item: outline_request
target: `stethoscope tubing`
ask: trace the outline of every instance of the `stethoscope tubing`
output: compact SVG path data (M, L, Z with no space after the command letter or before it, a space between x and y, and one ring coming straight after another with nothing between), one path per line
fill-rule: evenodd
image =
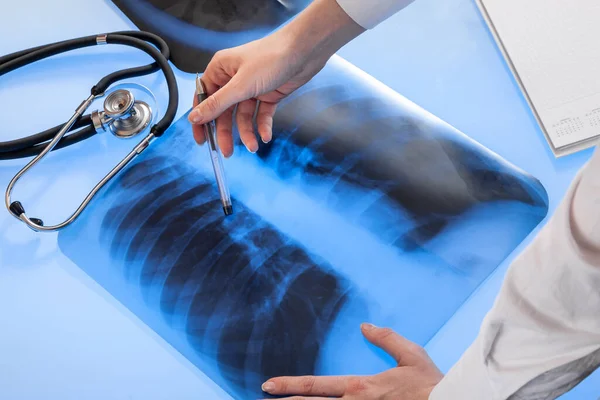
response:
M158 36L147 32L133 31L125 31L67 40L13 53L0 58L0 76L37 61L68 51L97 45L112 44L124 45L140 49L152 57L155 62L144 66L125 69L107 75L91 88L89 97L81 103L67 123L28 137L0 144L0 159L17 158L38 154L15 175L8 185L5 196L6 207L14 217L21 220L35 231L54 231L65 227L73 222L81 213L99 190L136 156L146 149L152 140L161 136L173 122L178 108L178 91L176 79L168 62L169 52L167 44ZM169 95L169 102L164 116L150 129L150 133L116 166L96 185L73 214L62 223L51 226L44 226L41 220L28 217L22 204L16 201L11 201L11 192L18 180L50 151L76 143L94 135L95 131L90 115L82 115L95 98L102 96L111 85L118 81L152 73L161 69L166 79ZM83 128L73 134L65 136L68 131ZM157 45L159 50L147 42Z
M0 160L7 160L24 158L38 155L47 145L45 142L49 141L56 136L64 124L62 124L28 137L5 142L0 144L3 148L0 152ZM96 131L92 124L91 115L85 115L76 121L69 131L69 132L79 128L77 132L64 136L54 149L60 149L87 139L95 135Z
M146 52L154 59L154 63L143 66L120 70L106 76L92 88L92 93L96 96L101 94L111 85L117 81L149 74L162 69L166 79L170 98L178 99L178 92L175 77L167 61L170 54L168 46L164 40L158 36L147 32L139 31L123 31L106 34L106 44L119 44L137 48ZM68 40L24 50L0 57L0 77L17 69L52 56L73 50L98 45L98 37L103 35L92 35ZM38 134L23 138L6 142L0 142L0 160L17 159L39 154L46 145L39 145L51 139L60 131L61 125ZM89 124L90 128L84 128L84 132L78 132L64 137L53 149L60 149L84 140L94 135L95 131L91 125L90 115L84 115L81 119ZM177 104L170 103L163 118L157 125L154 132L155 136L160 136L172 122L177 110ZM72 129L81 129L84 125L78 121ZM161 53L147 43L147 41L157 46Z
M50 44L40 46L16 52L0 57L0 76L24 66L51 56L86 47L102 45L98 38L104 36L96 34L74 39L70 39ZM158 48L165 59L169 59L170 55L170 51L165 41L160 37L151 33L142 31L120 31L106 34L107 43L109 43L109 37L116 36L125 36L133 39L137 39L154 44ZM159 66L156 62L143 66L130 68L118 71L112 75L128 74L133 73L131 76L140 76L149 74L158 71ZM124 79L125 75L121 78L117 78L117 80Z

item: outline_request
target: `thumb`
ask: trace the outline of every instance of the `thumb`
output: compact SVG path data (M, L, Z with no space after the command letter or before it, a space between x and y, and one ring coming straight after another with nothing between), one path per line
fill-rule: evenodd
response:
M197 124L203 124L216 119L227 110L234 105L252 97L246 93L250 92L240 84L240 80L237 75L226 84L211 95L204 101L196 106L189 115L190 122Z
M393 357L399 366L412 366L418 364L424 360L424 350L416 344L399 335L389 328L380 328L370 324L362 324L361 329L363 334L368 341L374 345L380 348Z

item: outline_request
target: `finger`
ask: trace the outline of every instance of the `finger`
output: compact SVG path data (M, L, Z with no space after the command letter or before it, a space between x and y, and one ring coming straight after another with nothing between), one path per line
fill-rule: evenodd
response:
M300 377L279 377L270 379L261 386L263 391L272 395L293 395L316 396L329 396L340 397L344 395L349 377L330 376L326 377L302 376Z
M249 92L249 86L242 81L238 73L228 82L224 86L217 90L204 101L200 105L196 106L189 116L189 120L193 123L198 124L202 124L216 119L229 108L252 97L246 94Z
M218 118L216 122L217 130L217 141L222 153L226 158L230 157L233 153L233 135L232 130L234 105L228 109L220 116Z
M277 103L260 102L258 109L256 121L259 134L261 139L264 143L269 143L272 138L273 118L277 107Z
M250 153L255 153L258 149L258 142L253 127L253 119L256 109L257 100L251 99L242 102L238 105L236 118L238 129L240 134L240 138Z
M385 351L396 360L399 366L410 366L417 365L428 359L424 355L424 351L416 344L404 338L388 328L380 328L370 324L364 324L360 326L363 334L369 342Z
M226 85L232 79L231 75L227 74L219 64L215 64L214 65L212 61L207 67L205 73L202 75L201 80L207 92L208 96L210 96L217 92L221 87Z
M203 128L203 126L201 125L192 124L192 130L194 139L198 145L203 145L205 142L205 136ZM193 106L195 108L198 104L198 99L196 95L194 93Z

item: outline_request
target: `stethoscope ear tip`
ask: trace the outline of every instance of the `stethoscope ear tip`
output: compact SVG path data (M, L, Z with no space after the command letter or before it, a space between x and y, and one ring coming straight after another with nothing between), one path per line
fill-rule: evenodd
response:
M10 204L9 209L14 216L21 219L21 215L25 214L25 211L23 206L19 201L15 201ZM45 226L44 225L43 221L41 219L37 218L29 218L29 219L32 223L41 227Z
M44 225L43 221L41 219L35 218L30 218L30 221L39 226L43 227Z
M25 213L24 207L22 205L19 201L15 201L10 204L9 209L14 216L18 218L20 218L21 215Z

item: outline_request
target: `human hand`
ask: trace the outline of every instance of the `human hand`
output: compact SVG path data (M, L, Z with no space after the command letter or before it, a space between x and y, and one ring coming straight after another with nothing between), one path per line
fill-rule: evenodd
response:
M204 72L202 79L209 97L199 106L194 95L194 109L188 117L193 126L194 139L199 144L203 144L205 140L202 125L216 119L218 144L224 156L229 158L233 153L233 116L235 111L237 125L241 140L250 152L257 152L258 143L254 128L254 119L256 113L256 124L261 140L266 143L272 139L273 117L279 102L307 82L324 67L329 58L343 45L364 31L343 10L335 0L314 0L295 20L269 36L234 48L217 52Z
M368 324L362 324L361 329L363 334L369 342L382 349L394 358L397 363L397 367L373 376L349 376L315 377L311 376L299 377L282 377L272 378L263 384L263 391L272 395L285 396L293 396L283 400L323 400L333 398L349 400L427 400L433 389L442 379L443 375L421 347L409 341L387 328L378 328Z
M307 82L322 69L327 60L322 58L308 59L307 55L295 54L285 37L274 35L234 48L221 51L214 56L202 77L209 96L199 107L194 95L194 109L188 118L193 124L194 139L199 144L203 144L205 140L202 124L216 119L218 145L226 158L233 154L233 115L236 108L236 121L241 141L252 154L258 150L258 143L254 128L254 119L262 142L267 143L272 139L273 117L279 102Z

